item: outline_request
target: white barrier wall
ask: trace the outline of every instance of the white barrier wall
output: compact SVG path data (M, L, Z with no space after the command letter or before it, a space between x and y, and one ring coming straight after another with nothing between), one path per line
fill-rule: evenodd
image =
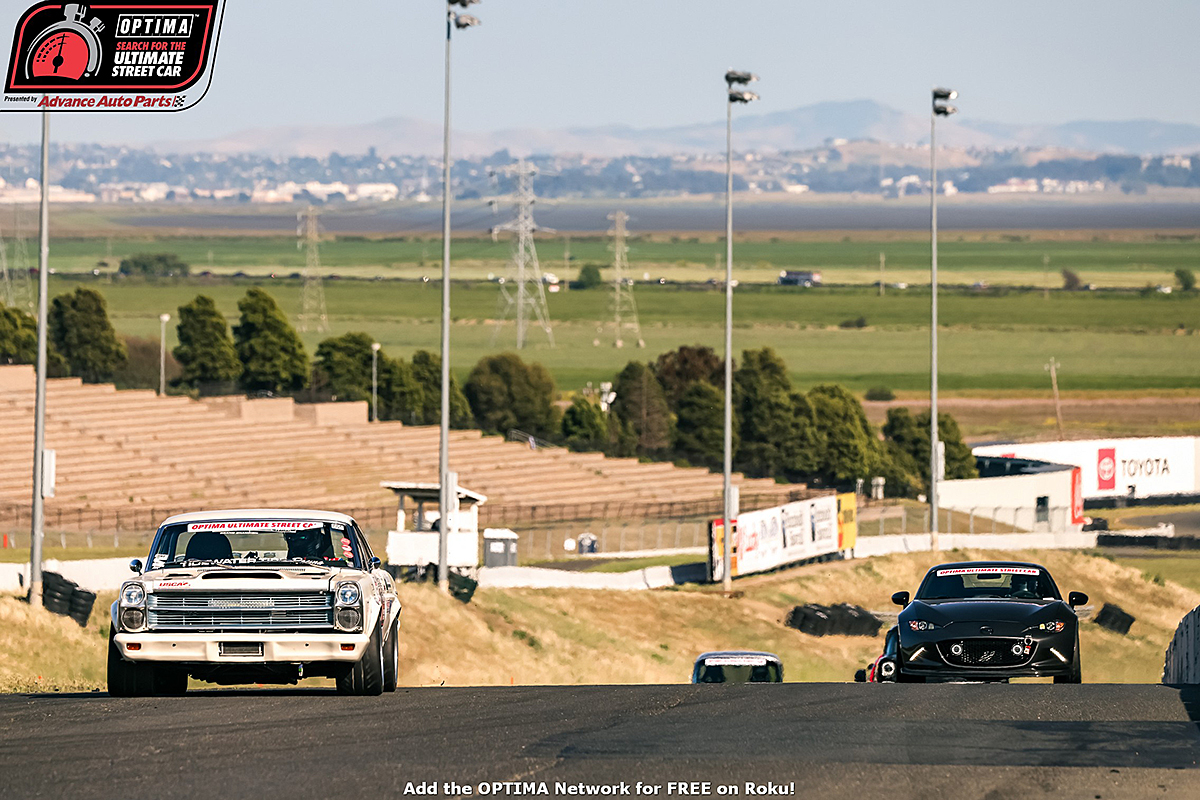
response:
M1171 685L1190 684L1200 684L1200 606L1187 613L1178 625L1175 634L1166 651L1162 683Z
M1200 493L1200 485L1196 467L1200 452L1200 437L1154 437L1150 438L1126 438L1044 442L981 446L972 449L975 455L1023 458L1081 467L1084 500L1128 496L1132 486L1135 498Z
M1067 468L1051 472L943 481L938 484L939 507L994 520L1021 530L1066 532L1080 530L1084 521L1083 516L1082 496L1078 493L1075 476L1078 468ZM1038 519L1037 507L1039 498L1046 498L1046 519Z

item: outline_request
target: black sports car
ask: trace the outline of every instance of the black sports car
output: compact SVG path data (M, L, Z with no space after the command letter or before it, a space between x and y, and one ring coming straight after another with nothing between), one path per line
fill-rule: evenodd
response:
M1050 573L1041 565L1017 562L964 562L939 565L929 570L910 603L909 592L896 592L892 601L904 608L899 615L898 681L919 683L928 680L1005 680L1015 677L1053 677L1056 683L1081 683L1078 621L1074 608L1087 603L1087 594L1071 592L1065 604Z

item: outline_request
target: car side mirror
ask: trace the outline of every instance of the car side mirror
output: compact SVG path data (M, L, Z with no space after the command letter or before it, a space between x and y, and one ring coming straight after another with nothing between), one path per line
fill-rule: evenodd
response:
M368 562L370 571L380 567L382 563L380 558L376 556L372 556Z
M1087 593L1074 591L1069 593L1068 600L1068 604L1072 607L1082 606L1087 604L1089 599Z
M140 575L143 571L143 564L141 560L135 558L129 562L129 567L132 572Z
M855 672L854 679L855 682L866 682L866 673L865 669L859 669Z
M901 591L893 594L891 599L894 604L903 607L907 606L910 601L910 594L906 591Z

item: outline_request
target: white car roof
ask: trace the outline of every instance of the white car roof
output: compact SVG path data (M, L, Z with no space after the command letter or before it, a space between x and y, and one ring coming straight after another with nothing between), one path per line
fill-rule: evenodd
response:
M356 524L352 517L336 512L306 509L234 509L205 511L174 515L165 520L161 525L203 521L240 520L317 520L341 522L347 524Z

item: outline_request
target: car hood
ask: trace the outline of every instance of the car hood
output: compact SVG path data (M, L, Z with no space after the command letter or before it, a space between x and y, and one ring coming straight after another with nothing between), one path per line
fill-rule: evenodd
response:
M148 592L195 591L323 591L331 589L334 582L340 580L353 580L361 574L358 570L325 567L316 565L273 567L239 565L231 567L205 566L183 568L173 567L148 571L140 577Z
M1066 606L1060 601L1012 601L988 599L966 600L914 601L900 614L904 618L921 618L935 623L944 624L963 621L1023 622L1040 615L1051 607Z

